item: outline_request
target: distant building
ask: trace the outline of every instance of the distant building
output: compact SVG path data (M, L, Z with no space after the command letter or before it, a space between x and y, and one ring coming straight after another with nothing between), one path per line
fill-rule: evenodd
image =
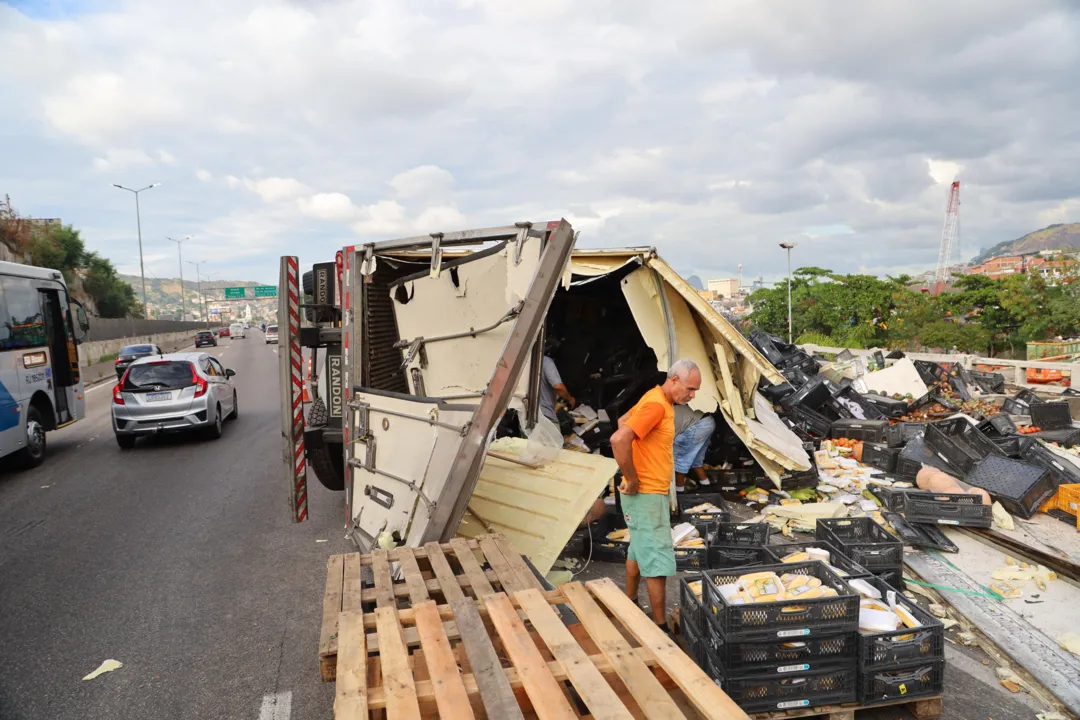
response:
M717 297L724 298L731 298L739 293L739 282L738 278L726 278L722 279L708 280L708 290L714 293Z
M994 279L998 279L1019 273L1038 273L1048 280L1052 281L1063 277L1070 264L1070 260L1054 259L1060 252L1047 253L1048 257L1041 253L1037 255L1016 255L1000 256L992 258L979 265L972 267L970 271L971 275L983 275Z
M717 299L717 293L710 289L708 290L697 290L698 294L707 301L713 301Z

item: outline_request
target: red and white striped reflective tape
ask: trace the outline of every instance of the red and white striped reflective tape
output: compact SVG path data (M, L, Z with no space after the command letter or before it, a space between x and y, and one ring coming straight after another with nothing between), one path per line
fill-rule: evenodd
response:
M304 438L303 395L304 385L302 356L300 342L300 304L298 261L297 257L288 257L286 264L286 291L288 299L288 349L291 381L289 394L292 404L291 438L293 454L293 475L292 502L295 522L304 522L307 518L306 464Z

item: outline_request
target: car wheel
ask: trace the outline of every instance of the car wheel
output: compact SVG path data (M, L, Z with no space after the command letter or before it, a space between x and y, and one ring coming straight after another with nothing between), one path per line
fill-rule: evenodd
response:
M122 435L118 434L115 436L118 446L123 450L129 450L134 448L136 443L137 438L133 435Z
M214 424L207 429L206 433L208 438L214 440L219 439L223 433L223 425L221 409L220 405L216 407L215 420Z
M35 468L41 465L45 458L46 450L46 439L45 430L41 414L35 406L31 405L27 410L25 423L26 445L19 453L18 459L21 467L25 469Z
M233 410L229 416L228 420L237 420L239 416L238 397L237 393L234 389L233 396Z

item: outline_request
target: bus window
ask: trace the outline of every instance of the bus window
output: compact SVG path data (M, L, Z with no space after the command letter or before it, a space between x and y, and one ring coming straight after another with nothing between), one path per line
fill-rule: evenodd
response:
M3 283L0 281L0 349L8 347L11 336L10 321L10 317L7 313L6 304L3 291Z
M46 335L44 319L37 290L30 279L3 276L2 280L6 309L3 321L10 335L3 343L3 349L27 348L42 347L46 345Z

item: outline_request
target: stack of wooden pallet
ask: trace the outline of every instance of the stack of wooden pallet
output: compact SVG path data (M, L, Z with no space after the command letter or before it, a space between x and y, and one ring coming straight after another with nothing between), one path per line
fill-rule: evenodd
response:
M335 556L329 560L320 659L324 679L337 679L335 716L341 720L417 718L720 718L734 720L748 717L609 579L563 585L557 590L545 590L533 572L501 534L370 554Z

